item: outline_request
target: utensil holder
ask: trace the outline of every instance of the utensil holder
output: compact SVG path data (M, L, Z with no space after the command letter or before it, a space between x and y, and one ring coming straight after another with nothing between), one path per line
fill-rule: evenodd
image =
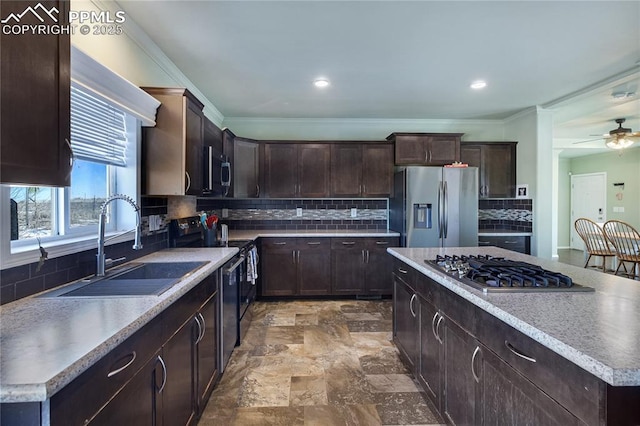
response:
M217 228L214 224L214 227L210 229L205 227L204 229L203 227L203 234L204 246L207 247L214 247L218 246L217 232Z

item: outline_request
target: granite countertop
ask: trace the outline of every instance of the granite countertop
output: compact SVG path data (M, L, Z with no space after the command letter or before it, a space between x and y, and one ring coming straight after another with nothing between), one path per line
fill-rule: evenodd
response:
M143 326L231 258L238 252L237 248L165 249L135 260L135 262L160 262L205 261L209 262L159 296L84 298L63 297L55 298L37 297L43 293L0 306L0 402L25 402L46 400Z
M390 231L359 230L229 230L229 240L233 241L244 240L254 240L260 237L397 237L401 236L398 232Z
M408 248L388 248L389 253L482 309L498 318L560 355L613 386L640 386L640 282L629 279L496 248L474 248L473 253L496 255L540 265L544 268L568 275L577 283L594 288L596 292L574 293L484 293L459 282L424 263L424 259L434 259L437 254L467 254L471 248L426 249Z
M516 231L512 230L500 229L493 230L479 230L478 233L479 236L532 236L533 234L532 232Z

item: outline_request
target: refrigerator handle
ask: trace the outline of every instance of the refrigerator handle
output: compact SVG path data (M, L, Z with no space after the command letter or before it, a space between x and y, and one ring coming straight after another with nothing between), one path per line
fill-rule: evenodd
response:
M438 227L439 239L443 238L443 221L442 223L443 215L443 186L442 181L439 181L438 196Z
M448 233L448 192L447 183L448 182L444 181L443 185L443 189L444 207L443 211L444 233L444 237L446 240Z

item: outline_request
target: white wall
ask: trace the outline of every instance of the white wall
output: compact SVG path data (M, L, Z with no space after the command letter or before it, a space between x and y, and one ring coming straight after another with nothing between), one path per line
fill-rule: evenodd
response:
M77 30L71 39L72 44L113 71L137 86L164 87L186 87L205 105L204 114L218 126L222 125L223 116L218 110L151 40L138 26L133 20L125 15L125 22L123 23L124 33L119 35L83 35ZM117 3L110 1L88 0L71 0L71 10L78 11L111 11L115 17L115 12L119 10Z
M558 214L558 225L557 248L570 248L570 231L572 226L570 216L571 194L570 188L571 182L570 176L571 172L570 163L571 165L571 160L567 158L559 158L558 163L557 183L558 189L557 196L558 202L557 216Z
M464 133L462 140L487 141L504 141L504 126L502 120L452 120L364 119L278 119L225 117L223 125L233 130L236 135L249 138L258 139L293 140L297 139L316 140L384 140L391 132L419 132Z

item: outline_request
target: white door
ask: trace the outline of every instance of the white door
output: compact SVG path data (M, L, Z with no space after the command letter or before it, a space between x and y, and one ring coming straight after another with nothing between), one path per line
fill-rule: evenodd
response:
M588 218L598 223L602 223L606 221L606 181L607 179L605 171L600 173L580 174L571 176L571 248L584 250L584 243L575 230L574 224L577 218Z

